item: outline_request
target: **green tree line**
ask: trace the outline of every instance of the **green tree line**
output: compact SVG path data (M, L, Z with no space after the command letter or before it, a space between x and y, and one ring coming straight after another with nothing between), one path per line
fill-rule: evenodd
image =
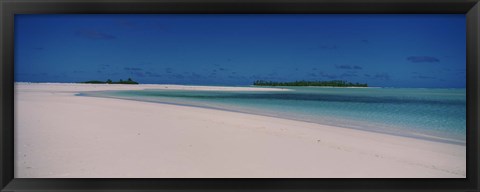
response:
M80 82L80 83L93 84L139 84L138 82L134 81L130 78L129 78L125 81L121 79L119 81L115 82L109 79L106 81L91 80L91 81Z
M253 85L258 86L320 86L341 87L368 87L368 83L353 83L341 80L323 81L307 81L301 80L303 81L282 82L268 81L261 80L257 80L253 82Z

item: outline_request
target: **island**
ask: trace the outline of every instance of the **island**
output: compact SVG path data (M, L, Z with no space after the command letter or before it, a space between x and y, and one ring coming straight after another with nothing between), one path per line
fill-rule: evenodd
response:
M129 78L125 81L124 82L121 78L119 81L115 82L113 82L113 81L109 79L106 81L90 80L91 81L80 82L78 83L91 84L139 84L138 82L134 81L130 78Z
M282 82L268 81L261 80L258 80L253 82L254 87L255 86L318 86L339 87L368 87L368 83L353 83L341 80L323 81L307 81L301 80L303 81Z

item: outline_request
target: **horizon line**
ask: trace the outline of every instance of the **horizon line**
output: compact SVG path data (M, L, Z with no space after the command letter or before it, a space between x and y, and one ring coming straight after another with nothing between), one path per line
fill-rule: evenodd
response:
M466 89L466 87L406 87L384 86L379 86L357 87L346 87L324 86L256 86L258 87L320 87L347 88L404 88L433 89ZM186 84L164 83L140 83L136 85L171 85L192 86L224 86L228 87L228 86L232 87L245 86L254 86L256 85L251 84L237 85L215 84ZM18 83L39 84L87 84L89 83L73 82L32 82L18 81L14 81L14 83ZM114 85L126 85L124 84L111 84ZM92 84L95 85L105 85L103 84Z

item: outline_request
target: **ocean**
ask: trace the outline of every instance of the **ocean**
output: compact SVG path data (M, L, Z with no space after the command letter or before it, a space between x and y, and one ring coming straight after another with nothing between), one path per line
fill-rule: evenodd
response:
M353 129L382 133L461 145L465 145L466 135L466 89L408 88L343 88L321 87L282 87L292 91L223 91L157 90L150 89L144 90L114 91L86 92L79 94L83 96L105 97L191 106L246 113L289 119Z

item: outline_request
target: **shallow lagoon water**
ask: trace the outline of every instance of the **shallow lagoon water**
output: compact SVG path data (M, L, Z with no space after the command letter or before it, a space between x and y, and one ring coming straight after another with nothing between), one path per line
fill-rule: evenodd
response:
M283 87L292 91L209 91L187 90L139 90L117 91L86 92L81 95L88 96L105 97L192 106L209 108L270 116L336 126L417 138L436 141L453 143L461 145L465 145L466 123L466 89L437 89L415 88L338 88L316 87Z

